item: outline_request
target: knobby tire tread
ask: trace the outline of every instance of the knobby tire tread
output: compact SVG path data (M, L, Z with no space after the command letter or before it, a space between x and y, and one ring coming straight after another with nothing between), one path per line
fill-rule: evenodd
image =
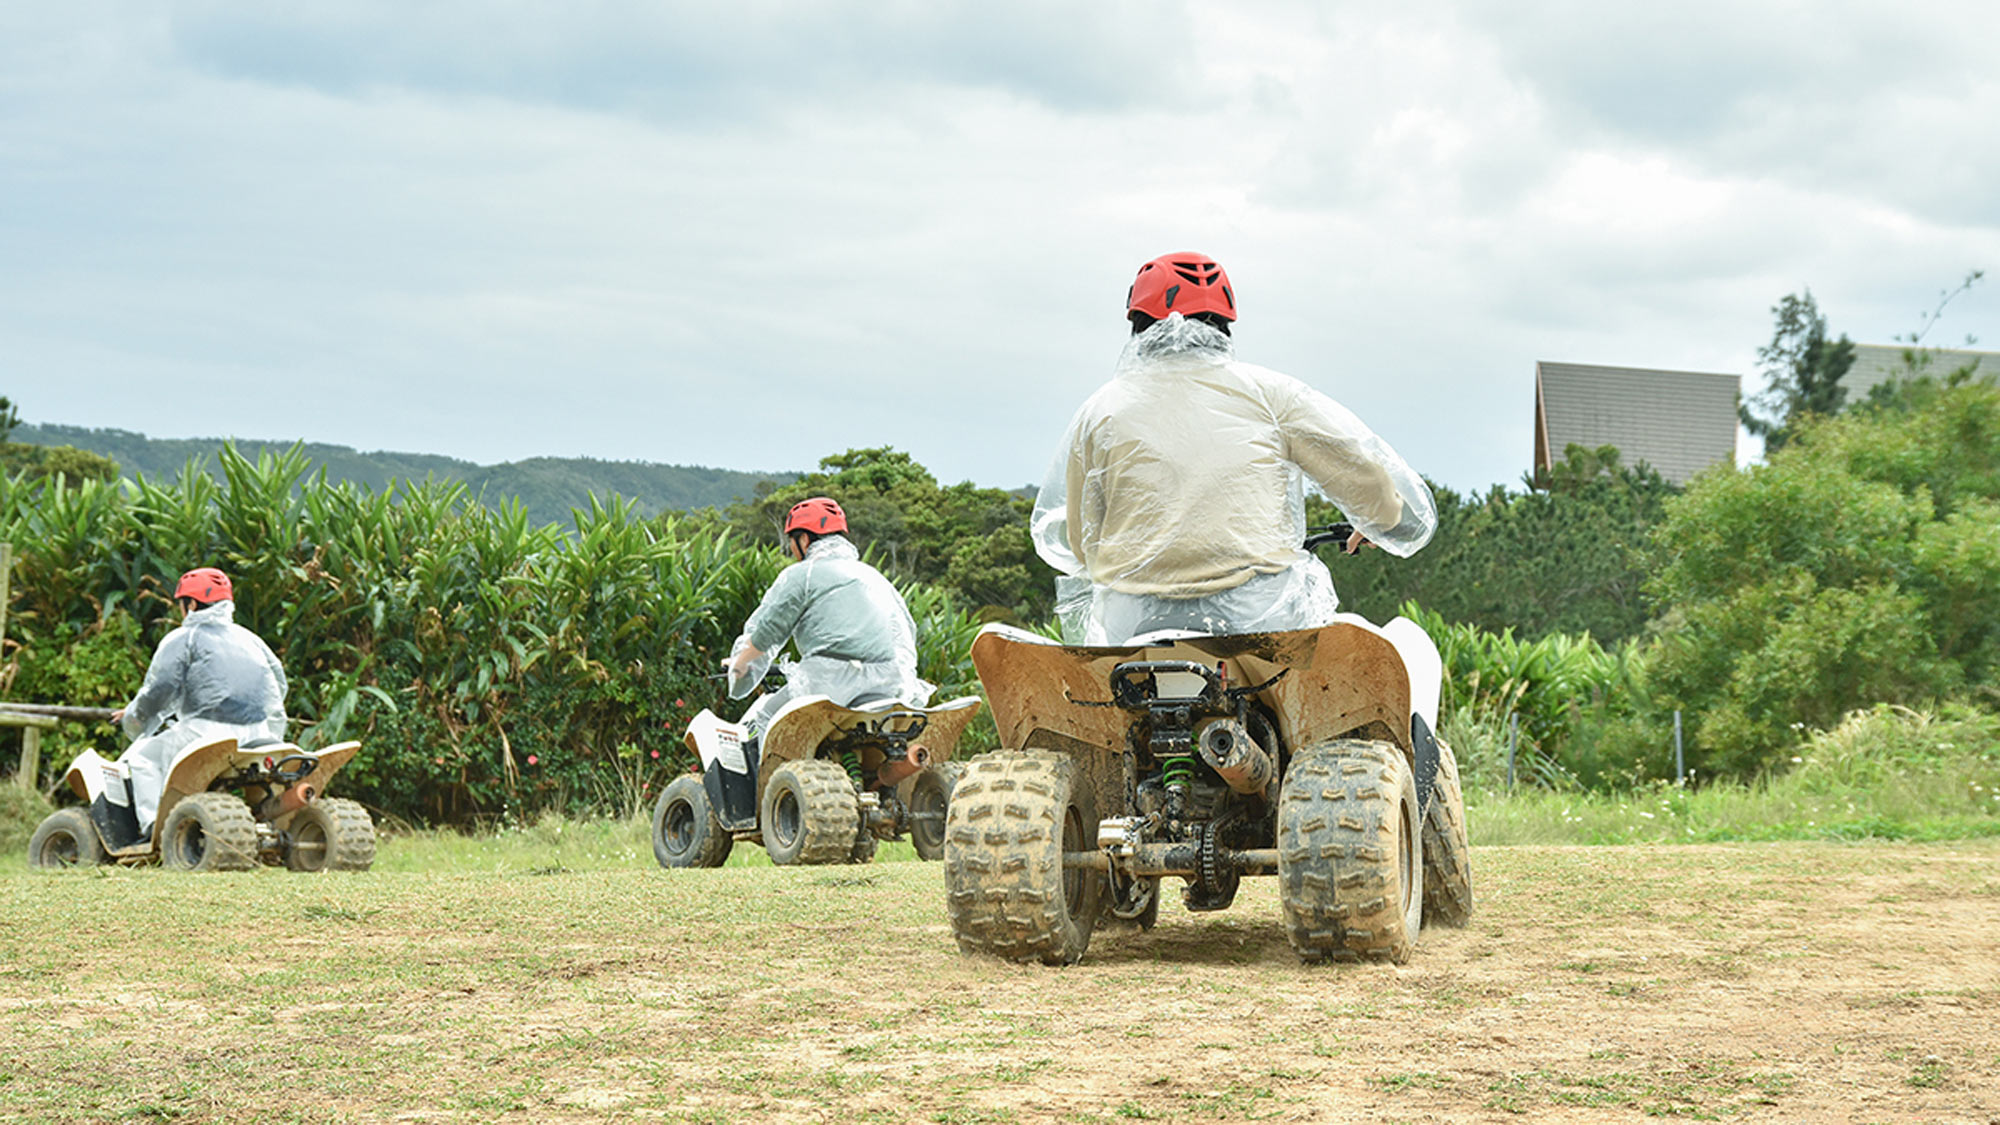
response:
M1452 749L1441 741L1439 768L1431 806L1425 815L1423 838L1424 880L1423 924L1462 927L1469 923L1474 903L1462 781Z
M969 762L953 793L948 812L944 857L949 913L955 937L963 951L1020 962L1039 960L1047 964L1074 964L1086 950L1097 908L1089 892L1079 896L1091 901L1071 903L1065 893L1063 859L1065 821L1077 795L1074 764L1067 756L1047 751L995 751ZM1085 818L1087 833L1094 839L1095 821Z
M665 869L721 867L733 850L734 838L715 816L701 777L691 773L683 773L669 783L656 803L652 823L652 842L656 861ZM691 818L693 831L686 850L676 853L669 838L669 820L677 812L683 811Z
M1338 740L1309 748L1292 759L1281 790L1278 830L1280 893L1289 941L1303 961L1407 961L1415 940L1421 887L1411 903L1402 886L1399 833L1403 816L1414 820L1414 783L1409 765L1399 749L1387 743ZM1421 882L1421 865L1413 864L1413 875Z
M177 869L199 872L251 870L257 865L258 848L255 822L245 801L233 794L216 791L188 795L174 806L161 829L161 853L164 864ZM190 863L185 856L181 839L190 820L204 836L202 856Z
M766 821L763 826L767 851L777 864L825 865L851 862L856 850L859 810L852 779L838 763L819 759L798 759L779 767L770 780L764 811ZM788 784L797 797L801 816L800 835L794 847L774 843L771 815L784 788Z

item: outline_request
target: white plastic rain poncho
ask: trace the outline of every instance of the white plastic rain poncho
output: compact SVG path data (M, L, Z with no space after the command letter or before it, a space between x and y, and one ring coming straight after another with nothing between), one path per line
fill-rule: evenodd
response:
M1422 478L1347 409L1297 379L1234 359L1228 335L1206 324L1173 314L1130 339L1112 379L1079 408L1038 498L1032 526L1038 553L1061 573L1058 593L1066 640L1094 644L1121 643L1140 633L1169 628L1227 635L1313 627L1330 621L1338 602L1325 565L1304 549L1306 481L1316 484L1368 540L1397 556L1408 556L1427 543L1436 526L1435 502Z
M743 698L761 682L779 649L790 639L796 646L800 659L778 665L787 680L785 686L758 699L741 721L755 736L790 699L822 694L843 707L880 696L919 708L927 703L934 687L918 678L914 622L902 596L884 576L860 559L855 546L843 535L827 535L814 540L803 559L782 571L751 616L733 647L732 658L753 646L760 654L729 680L731 698Z
M118 759L129 767L140 831L149 832L172 764L183 749L224 737L233 737L243 744L283 741L287 729L284 702L288 686L284 670L272 651L254 632L233 623L234 601L222 600L192 612L159 643L138 693L125 709L120 723L126 735L136 740Z

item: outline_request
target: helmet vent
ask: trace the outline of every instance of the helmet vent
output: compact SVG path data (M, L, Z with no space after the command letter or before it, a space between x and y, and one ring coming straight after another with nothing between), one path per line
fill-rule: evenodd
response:
M1181 287L1180 285L1176 285L1169 288L1164 294L1165 302L1165 307L1170 310L1172 309Z

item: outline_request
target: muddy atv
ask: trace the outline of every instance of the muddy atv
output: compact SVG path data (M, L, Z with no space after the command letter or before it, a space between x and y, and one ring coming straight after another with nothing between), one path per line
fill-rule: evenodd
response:
M151 832L140 833L129 772L124 765L87 750L75 759L66 775L70 789L87 804L59 809L43 820L29 842L30 865L43 868L159 862L171 869L203 872L251 869L261 863L302 871L365 871L373 865L376 848L375 826L366 810L354 801L322 796L329 779L361 748L358 742L344 742L310 753L284 742L244 748L233 737L192 745L174 759Z
M931 708L913 708L890 700L843 707L822 695L792 700L774 716L757 744L746 739L744 729L704 709L689 724L684 740L699 762L699 772L680 775L665 788L653 812L652 839L656 859L665 868L720 867L738 839L760 841L775 864L863 863L872 859L879 841L908 836L921 859L942 857L945 816L961 767L949 760L962 732L981 706L978 697L961 697Z
M1303 961L1407 960L1422 924L1463 925L1473 908L1462 793L1454 754L1434 733L1442 665L1423 629L1401 617L1380 628L1357 616L1342 615L1320 629L1238 636L1159 632L1118 647L1074 647L1005 626L987 626L971 653L1005 748L968 761L948 811L944 861L951 926L964 951L1059 965L1081 959L1098 922L1110 917L1148 929L1157 919L1163 878L1183 879L1182 900L1191 912L1230 907L1244 876L1276 875L1289 942Z

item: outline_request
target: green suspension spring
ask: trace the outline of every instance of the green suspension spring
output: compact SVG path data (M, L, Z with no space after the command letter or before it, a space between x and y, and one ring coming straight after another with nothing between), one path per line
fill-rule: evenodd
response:
M1177 788L1185 790L1190 786L1194 770L1192 756L1177 755L1164 758L1162 762L1162 781L1169 790Z
M841 751L841 763L857 790L863 786L862 768L858 754L854 750L849 749Z

